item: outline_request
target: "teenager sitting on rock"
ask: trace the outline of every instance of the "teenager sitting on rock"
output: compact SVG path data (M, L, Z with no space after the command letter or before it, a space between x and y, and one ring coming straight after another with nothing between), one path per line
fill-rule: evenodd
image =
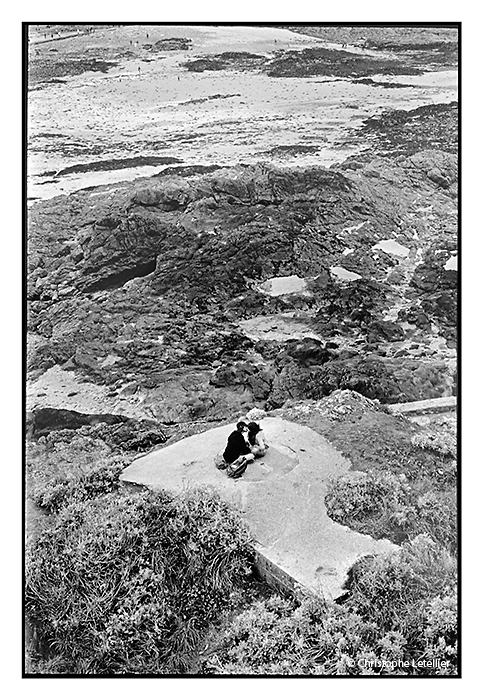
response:
M265 455L268 448L269 447L264 437L262 429L258 423L254 422L250 422L248 425L248 442L250 446L250 450L255 457L260 457Z
M232 432L228 438L227 444L225 450L222 455L219 455L216 461L216 465L218 469L226 470L227 475L232 478L237 478L242 475L251 461L255 458L244 435L248 432L248 428L245 422L239 421L236 426L236 430Z

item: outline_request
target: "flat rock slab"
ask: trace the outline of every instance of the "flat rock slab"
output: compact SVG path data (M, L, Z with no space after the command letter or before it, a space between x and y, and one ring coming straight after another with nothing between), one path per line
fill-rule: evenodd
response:
M116 414L138 419L153 418L135 403L135 397L115 398L109 395L109 388L83 380L73 371L66 371L57 365L50 368L34 381L26 383L26 398L27 410L32 411L43 408L51 408L77 411L83 413L97 414L102 413Z
M402 413L406 414L417 413L421 413L442 412L452 410L456 410L457 406L457 401L455 396L449 396L447 397L441 397L425 400L394 404L386 404L387 408L394 413Z
M228 436L235 426L227 425L185 439L151 453L137 460L124 470L121 476L122 481L152 488L162 488L176 493L193 486L211 486L240 510L254 537L256 550L284 575L303 588L329 599L337 598L344 592L342 587L350 567L362 556L396 550L397 546L386 540L376 540L339 524L328 517L325 505L328 481L350 470L350 464L329 442L310 428L276 417L267 417L261 423L270 447L265 457L254 462L240 479L232 480L214 466L214 457L224 449Z

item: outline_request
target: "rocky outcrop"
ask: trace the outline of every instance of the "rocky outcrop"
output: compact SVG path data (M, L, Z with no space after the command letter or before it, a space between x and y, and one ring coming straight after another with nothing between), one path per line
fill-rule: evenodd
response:
M417 154L421 151L437 149L443 151L448 155L457 153L458 147L458 107L457 102L449 104L426 105L413 110L395 110L366 120L361 131L361 137L369 140L371 154L375 151L381 155L399 156ZM440 168L435 164L429 171Z
M382 161L375 161L355 178L349 171L343 174L319 168L291 171L260 166L222 170L191 182L173 177L155 179L149 187L136 186L131 196L118 202L102 202L91 207L89 221L81 213L76 224L82 228L72 237L64 234L56 254L63 257L62 271L53 275L60 265L46 259L50 251L38 251L31 263L34 283L46 291L48 287L67 285L80 289L99 280L157 259L153 288L164 294L168 288L185 286L186 275L190 276L190 287L211 286L216 294L232 298L241 290L247 291L246 279L258 279L279 274L318 275L327 271L329 264L340 261L343 248L355 243L359 257L367 244L376 242L394 228L408 230L409 220L403 226L395 205L396 195L409 200L416 185L425 189L435 206L451 207L434 196L436 171L450 184L454 183L456 168L455 159L436 153L409 158L395 168ZM391 265L390 257L380 256L376 265L372 256L366 256L362 262L371 267L366 273L384 274ZM32 220L32 228L42 229L42 211ZM343 263L356 268L355 260L345 254ZM78 194L80 201L77 211L88 203ZM371 173L378 172L377 184Z
M139 205L147 207L156 207L156 210L163 211L171 211L184 210L187 206L195 197L195 191L190 186L187 181L180 177L170 177L163 180L162 184L159 188L147 187L137 189L132 196L131 202L135 205Z
M399 43L390 46L390 54L383 41L373 42L372 46L383 50L378 56L373 53L357 53L327 46L316 46L302 49L277 51L272 55L262 55L245 52L226 52L216 55L197 57L183 64L188 71L197 72L227 70L245 71L252 70L262 71L273 77L302 77L327 76L338 78L364 79L371 75L419 75L424 69L444 61L448 64L455 63L457 54L457 42L443 41L420 46L412 44L407 45ZM369 43L359 37L355 45L365 48Z
M265 56L243 52L225 52L221 54L195 58L183 64L186 69L191 72L195 72L214 71L230 69L243 70L251 70L256 69L266 64L267 60Z
M150 45L150 52L170 51L179 50L186 51L191 47L192 41L190 38L180 37L169 37L157 41L152 45Z
M72 410L49 408L42 408L30 412L27 418L27 432L33 439L37 439L54 434L51 441L56 442L55 433L59 433L59 441L67 433L74 431L84 432L90 439L102 440L106 445L127 451L142 451L166 442L168 435L158 422L151 420L135 420L119 414L87 414Z
M162 423L220 419L242 412L249 404L279 406L287 399L319 398L338 388L354 389L371 398L398 402L453 393L457 273L447 266L457 247L456 156L444 151L421 151L390 161L382 156L357 163L357 167L282 169L263 165L229 168L195 176L165 175L99 192L93 199L87 191L34 206L29 215L29 330L37 339L29 354L29 372L39 373L57 364L111 387L117 397L126 381L136 381L145 408ZM253 340L238 324L243 320L283 313L296 317L316 336L275 341ZM289 275L305 281L302 291L271 296L261 287L266 280ZM394 253L377 243L395 241Z
M271 367L264 364L259 365L248 362L238 362L228 365L226 364L219 367L215 370L210 380L211 385L219 387L243 387L246 391L247 387L252 393L253 401L257 402L267 400L270 394L275 373Z

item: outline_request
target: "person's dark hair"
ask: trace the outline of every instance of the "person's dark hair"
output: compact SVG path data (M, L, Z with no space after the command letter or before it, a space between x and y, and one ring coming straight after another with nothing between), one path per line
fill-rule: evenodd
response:
M245 422L241 421L239 421L236 425L236 429L239 431L243 430L247 425Z
M250 433L255 434L256 434L261 431L261 427L256 423L254 422L250 422L247 427L248 427Z

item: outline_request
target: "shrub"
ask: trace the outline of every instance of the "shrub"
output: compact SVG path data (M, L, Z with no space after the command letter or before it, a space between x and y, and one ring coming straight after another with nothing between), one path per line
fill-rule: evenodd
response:
M457 674L456 621L454 586L456 567L454 559L428 537L420 536L393 554L368 558L360 562L354 569L347 603L341 605L308 599L301 603L283 601L277 595L266 601L258 602L228 623L213 644L214 650L204 664L204 672L213 674L318 675L451 675ZM426 665L417 665L422 659Z
M404 539L406 531L410 532L417 514L411 500L411 488L405 476L386 472L349 472L330 484L325 501L329 516L336 521L376 538L389 537L397 541Z
M79 477L72 476L68 477L58 476L48 482L39 484L33 491L33 499L36 505L50 513L55 513L71 502L83 502L96 497L117 491L120 485L119 477L126 464L126 460L121 457L116 457L109 459L103 459L89 472Z
M343 420L336 422L332 420L330 426L323 428L322 432L337 449L352 462L355 468L361 471L383 471L392 472L398 475L404 474L413 483L428 478L435 488L447 488L456 484L456 465L452 458L413 444L412 439L415 434L421 432L420 427L401 416L397 417L381 411L368 410L346 415ZM312 425L317 430L317 421L312 418Z
M456 576L456 560L447 550L427 535L422 534L401 546L399 551L378 557L367 557L359 561L352 571L350 586L350 600L348 604L350 608L360 614L368 614L381 630L388 629L389 620L400 618L401 628L406 624L405 615L400 615L402 609L406 615L406 608L412 604L431 596L449 593L454 585Z
M419 534L428 534L439 543L453 551L457 548L457 507L455 495L452 491L447 492L427 490L422 492L409 483L404 475L396 475L390 472L371 472L351 472L340 477L330 484L325 500L328 514L331 518L360 532L379 538L386 537L398 543Z
M248 533L236 515L211 491L197 491L174 497L162 492L123 496L111 494L82 503L72 502L59 513L53 527L32 544L27 556L26 579L26 611L34 633L38 658L45 651L39 667L42 671L74 674L179 673L189 670L191 657L205 627L232 601L234 587L250 572L251 556Z
M438 626L436 601L441 597L454 596L457 568L456 559L427 535L419 535L401 548L400 552L382 557L367 558L354 570L347 605L350 610L373 621L381 634L393 631L404 636L406 653L413 661L427 657L429 651L435 657L435 630ZM457 634L456 614L446 619L446 637L455 644ZM454 648L451 668L455 670L456 652ZM442 656L446 660L452 654L445 651Z
M426 647L425 654L426 658L438 662L445 660L450 669L455 667L457 663L457 598L456 591L443 597L439 596L435 598L427 605L424 634L426 639Z
M31 497L36 488L44 485L48 482L58 482L65 481L72 477L79 477L92 471L94 465L104 460L112 458L112 450L101 440L93 438L92 435L81 435L79 431L58 430L36 440L28 440L26 447L26 466L27 488Z
M455 429L453 428L452 430L448 429L444 430L428 430L413 436L411 440L412 444L423 449L431 450L443 456L448 456L454 458L457 456L457 442Z
M438 542L449 548L450 551L455 552L457 548L458 533L457 512L457 501L453 492L444 493L429 491L419 496L417 500L417 507L418 519L416 528L418 532L427 533Z

